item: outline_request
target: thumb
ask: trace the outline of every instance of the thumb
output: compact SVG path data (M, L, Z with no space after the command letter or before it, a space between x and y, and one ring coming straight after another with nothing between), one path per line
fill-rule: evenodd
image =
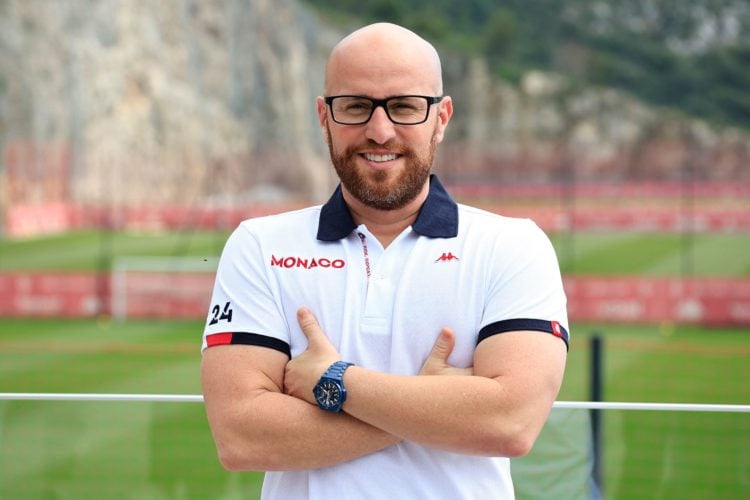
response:
M297 311L297 317L298 323L308 341L308 345L318 344L324 335L313 313L304 306Z
M429 357L435 360L438 360L443 363L447 364L447 359L453 350L455 343L455 333L449 328L445 327L441 331L433 347Z

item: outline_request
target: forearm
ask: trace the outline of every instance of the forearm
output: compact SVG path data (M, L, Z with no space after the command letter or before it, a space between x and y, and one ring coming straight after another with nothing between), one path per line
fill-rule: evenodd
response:
M304 401L279 393L266 391L249 400L232 403L232 407L208 412L222 465L231 470L292 470L321 468L353 459L385 448L397 443L400 439L344 413L330 414Z
M398 437L436 448L459 453L489 456L517 456L527 453L543 424L550 409L544 398L521 402L520 395L494 379L478 376L400 376L367 370L359 367L351 367L344 375L349 397L343 408L346 413Z
M320 468L355 458L388 447L400 440L395 437L345 414L330 414L305 401L282 393L283 373L287 358L282 354L267 348L251 346L217 346L206 350L203 355L201 370L201 380L208 419L222 464L229 470L287 470Z

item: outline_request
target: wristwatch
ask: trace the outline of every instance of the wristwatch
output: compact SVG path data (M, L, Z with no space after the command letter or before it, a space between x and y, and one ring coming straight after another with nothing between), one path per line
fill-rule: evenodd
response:
M343 376L346 369L354 363L339 361L335 361L321 377L313 389L313 394L318 405L323 410L333 412L340 412L346 399L346 390L343 383Z

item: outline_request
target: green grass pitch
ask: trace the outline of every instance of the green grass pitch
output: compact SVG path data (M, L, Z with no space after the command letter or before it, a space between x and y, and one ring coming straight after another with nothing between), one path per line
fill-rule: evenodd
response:
M262 474L226 472L219 466L201 403L37 402L1 401L0 406L0 490L5 498L256 498ZM199 394L199 348L201 323L190 321L129 321L122 324L103 320L38 320L4 319L0 328L0 386L4 392L49 392ZM750 344L744 331L683 328L574 325L575 336L560 400L584 400L588 398L588 335L595 330L604 331L606 350L606 392L607 400L710 403L748 403L750 394L747 382ZM605 412L605 484L610 498L641 498L656 490L664 492L663 498L701 498L710 493L721 493L720 498L741 498L750 492L747 464L750 460L750 418L745 414L716 414L628 411ZM533 465L550 460L548 450L559 434L577 434L579 453L588 446L586 413L579 410L560 425L546 428L532 454L513 465L519 498L533 498L534 487L541 480ZM572 471L558 471L562 478L569 477ZM578 463L578 474L588 463Z
M202 403L0 401L0 498L36 499L71 498L146 499L187 498L253 498L258 495L262 477L260 473L234 474L224 471L218 462ZM130 321L120 324L104 320L39 320L3 319L0 331L0 391L8 392L200 394L199 376L201 323L193 321Z

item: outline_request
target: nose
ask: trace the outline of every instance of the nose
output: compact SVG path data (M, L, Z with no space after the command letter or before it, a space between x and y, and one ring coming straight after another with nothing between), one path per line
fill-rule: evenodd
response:
M367 138L379 144L384 144L395 136L395 129L394 125L388 117L386 111L381 105L375 108L369 121L367 122L365 134Z

